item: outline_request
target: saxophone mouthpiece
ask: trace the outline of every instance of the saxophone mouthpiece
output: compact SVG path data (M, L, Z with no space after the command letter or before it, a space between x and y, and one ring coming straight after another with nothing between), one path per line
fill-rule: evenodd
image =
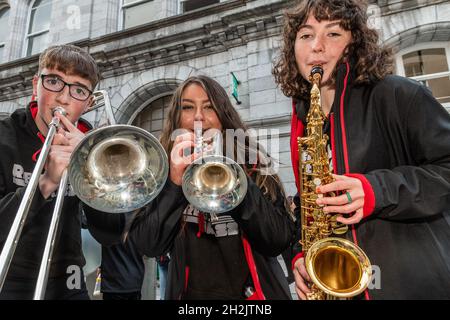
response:
M318 65L317 65L313 67L311 71L311 76L314 76L314 74L319 73L321 78L323 75L323 70L322 66Z
M323 69L321 65L314 65L312 69L309 77L309 81L313 84L319 86L323 75Z

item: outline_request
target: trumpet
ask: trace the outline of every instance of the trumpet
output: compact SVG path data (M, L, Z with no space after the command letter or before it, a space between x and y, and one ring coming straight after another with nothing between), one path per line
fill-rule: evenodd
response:
M109 125L92 131L86 135L72 153L69 165L63 173L60 182L54 211L52 217L41 263L33 300L39 300L44 298L56 235L65 192L69 181L74 193L85 203L95 209L105 212L116 213L132 211L142 207L154 199L162 189L168 176L168 160L164 149L155 137L143 129L128 125L117 125L108 95L106 91L97 91L93 93L94 103L85 113L104 107L106 112ZM54 109L54 116L50 124L48 133L30 180L0 256L0 291L3 286L38 184L39 177L42 171L49 152L49 148L60 125L59 118L55 116L56 112L65 113L64 108L58 107Z
M182 178L182 189L187 200L200 211L211 215L212 220L217 220L217 215L232 210L241 203L245 196L247 191L247 177L242 167L230 158L223 156L223 150L222 135L219 131L213 135L209 144L203 138L201 126L194 128L195 142L195 152L198 153L202 152L202 156L187 167Z

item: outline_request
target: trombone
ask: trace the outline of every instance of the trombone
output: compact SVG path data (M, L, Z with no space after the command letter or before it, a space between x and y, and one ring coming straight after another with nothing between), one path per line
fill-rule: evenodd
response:
M94 104L85 113L90 112L104 106L107 118L110 125L96 129L87 134L75 149L72 154L69 165L63 173L61 178L55 205L45 246L33 299L38 300L44 299L51 261L65 192L69 182L75 194L86 204L100 211L114 213L128 212L141 208L151 201L161 192L168 175L168 162L166 152L157 139L150 133L140 128L129 125L117 125L107 92L102 90L94 92ZM60 125L60 119L55 116L57 112L65 114L64 108L56 107L54 111L54 116L50 124L47 136L9 233L0 256L0 291L2 289L36 190L39 178L47 158L52 141Z

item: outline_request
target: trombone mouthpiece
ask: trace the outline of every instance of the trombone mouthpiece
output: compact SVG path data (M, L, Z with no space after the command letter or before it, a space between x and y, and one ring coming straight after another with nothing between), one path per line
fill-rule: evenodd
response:
M66 110L63 108L59 106L58 106L54 108L53 111L53 117L57 112L64 116L68 115L67 114Z

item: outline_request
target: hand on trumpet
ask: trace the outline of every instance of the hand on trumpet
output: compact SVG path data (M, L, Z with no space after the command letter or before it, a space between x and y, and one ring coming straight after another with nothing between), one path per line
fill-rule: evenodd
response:
M69 164L71 155L76 146L77 146L84 137L83 133L63 115L57 113L55 116L59 117L60 121L60 126L57 133L55 135L45 164L44 171L39 180L39 186L42 196L47 199L58 187L63 173Z
M180 186L182 185L182 179L184 172L189 165L201 155L198 153L193 153L186 155L184 150L188 149L190 150L195 147L195 137L193 132L187 132L176 137L170 156L170 178L173 183Z

